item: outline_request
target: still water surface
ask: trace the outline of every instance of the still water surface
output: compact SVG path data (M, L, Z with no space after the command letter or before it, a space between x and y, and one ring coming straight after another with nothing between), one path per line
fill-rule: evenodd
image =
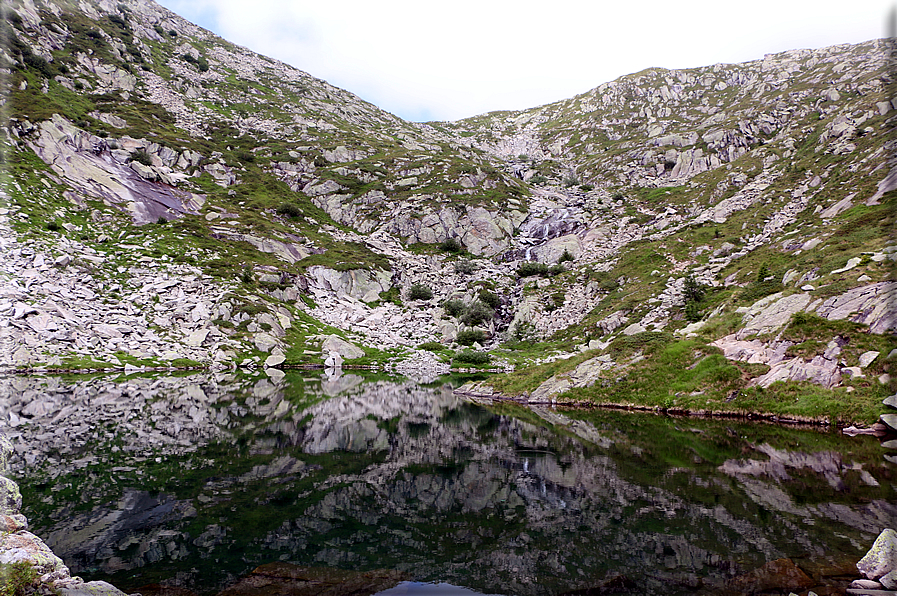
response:
M787 556L806 568L843 567L861 558L881 530L897 519L897 466L886 460L877 441L809 430L592 410L529 409L510 405L476 405L457 397L444 381L425 384L386 378L291 372L280 378L204 374L181 377L21 378L6 382L10 399L0 414L19 449L14 465L32 527L82 578L107 580L130 592L155 581L182 586L200 594L215 594L261 564L283 562L310 567L358 571L386 570L393 574L391 594L433 594L455 585L458 593L553 595L592 588L616 577L637 594L715 593L731 577Z

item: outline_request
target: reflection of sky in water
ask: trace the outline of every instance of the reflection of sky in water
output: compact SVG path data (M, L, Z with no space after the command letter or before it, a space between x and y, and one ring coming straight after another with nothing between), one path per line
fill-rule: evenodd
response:
M182 584L206 595L259 565L277 560L305 566L353 570L392 569L412 580L380 594L469 595L496 593L539 596L592 588L617 572L638 579L641 594L676 594L677 584L699 577L710 583L783 556L855 563L885 525L897 517L893 466L883 459L875 441L777 427L599 411L570 411L502 405L486 408L463 401L447 387L366 378L359 374L329 375L288 372L281 378L200 375L154 379L32 380L0 405L0 418L25 421L11 430L24 447L15 462L33 527L77 574L139 591L140 577L181 577Z

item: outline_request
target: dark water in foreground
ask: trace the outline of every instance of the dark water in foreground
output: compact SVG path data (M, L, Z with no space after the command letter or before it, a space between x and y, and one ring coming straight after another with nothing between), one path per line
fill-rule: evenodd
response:
M36 378L3 380L11 400L0 407L0 420L12 421L7 431L21 446L15 465L32 528L84 579L106 579L129 592L156 581L179 585L201 594L215 594L259 565L274 562L357 571L390 570L408 581L388 593L435 594L420 583L440 582L487 594L555 595L597 586L617 575L625 575L631 594L715 593L730 578L787 556L807 570L844 569L857 561L897 516L897 469L874 439L768 426L608 412L473 405L455 396L448 385L291 372L281 379L224 375L140 378Z

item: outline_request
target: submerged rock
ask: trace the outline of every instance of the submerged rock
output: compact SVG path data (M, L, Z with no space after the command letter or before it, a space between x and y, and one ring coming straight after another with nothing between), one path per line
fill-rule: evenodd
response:
M389 570L379 570L363 572L348 571L337 569L313 567L304 567L287 563L270 563L257 568L234 585L220 592L219 596L254 596L259 594L301 596L368 596L395 586L407 578L400 572Z
M735 578L731 582L731 588L743 593L750 594L769 591L790 590L801 591L810 587L814 586L815 582L790 559L779 559L770 562L753 571Z

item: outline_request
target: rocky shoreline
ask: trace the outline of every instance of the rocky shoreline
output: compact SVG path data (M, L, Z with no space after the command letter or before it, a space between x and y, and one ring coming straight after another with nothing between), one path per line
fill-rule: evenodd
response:
M456 389L455 393L477 403L485 404L500 403L514 403L526 406L557 406L579 408L598 408L653 413L661 415L757 421L788 425L798 425L823 427L840 426L845 434L871 434L878 437L897 435L897 414L885 414L880 417L879 421L870 426L834 422L828 417L791 416L766 412L758 412L743 410L724 410L702 409L693 410L688 408L613 402L587 402L576 400L530 398L528 394L514 395L506 395L494 391L484 382L470 382ZM897 394L885 399L882 403L897 410Z

